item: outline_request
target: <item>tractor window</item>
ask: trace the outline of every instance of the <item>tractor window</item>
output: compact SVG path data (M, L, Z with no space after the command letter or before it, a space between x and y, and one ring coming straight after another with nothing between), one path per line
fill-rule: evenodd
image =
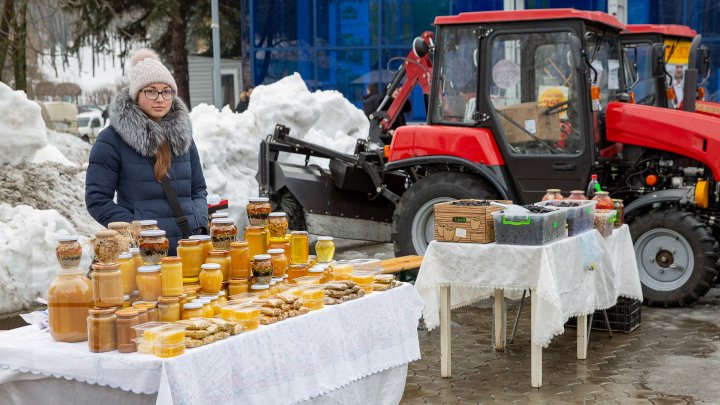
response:
M495 36L492 41L492 67L490 87L490 98L498 121L502 128L505 140L514 154L553 154L574 155L582 152L583 146L581 132L582 124L580 99L578 95L578 77L573 68L569 32L549 32L545 33L529 33Z
M466 124L474 124L473 114L476 110L477 66L477 48L478 44L477 35L473 33L475 27L450 26L441 28L438 57L434 68L438 76L437 98L433 113L433 121Z
M609 101L615 99L615 96L620 92L623 85L620 81L620 59L619 42L618 38L614 36L604 35L589 30L586 36L588 57L590 61L591 67L589 74L591 83L599 85L600 90L602 111L605 111Z
M636 85L632 89L635 95L635 99L637 104L654 106L658 105L657 88L656 80L653 76L652 71L652 45L649 43L639 43L627 48L627 50L632 62L637 65L638 81Z

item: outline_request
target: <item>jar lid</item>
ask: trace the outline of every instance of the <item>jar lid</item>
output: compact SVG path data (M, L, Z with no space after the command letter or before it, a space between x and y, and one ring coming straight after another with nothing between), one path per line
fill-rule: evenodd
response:
M181 262L181 258L176 256L169 256L161 258L160 262L163 263L177 263Z
M116 237L119 233L113 230L103 230L95 233L96 238L109 238Z
M194 302L187 303L183 305L183 308L187 310L188 309L198 309L202 308L202 303L200 303L193 301Z
M316 239L318 239L318 241L333 241L334 239L333 237L329 236L320 236Z
M107 228L112 230L116 230L120 229L123 230L129 227L130 225L129 223L120 221L116 221L118 222L112 222L108 224Z
M288 279L289 277L289 275L288 274L284 274L283 277L283 279Z
M204 304L210 304L211 302L211 300L207 298L198 298L192 301L192 302Z
M111 315L115 313L117 309L113 308L94 308L88 310L88 314L94 316Z
M309 233L306 231L290 231L291 235L306 235Z
M199 277L183 277L183 284L187 284L196 283L199 281Z
M199 240L191 239L182 239L178 242L180 246L194 246L199 245L200 241Z
M121 318L129 318L134 317L138 315L138 311L136 309L130 308L125 308L127 309L118 310L115 312L116 316L117 316Z
M216 218L223 218L228 217L228 213L226 212L216 212L211 215L211 218L215 219Z
M141 226L156 225L157 225L157 220L140 220L139 222Z
M570 194L583 194L586 193L582 190L571 190Z
M285 279L281 277L279 278L272 278L272 282L277 283L279 283L283 281Z
M147 313L148 308L141 306L137 306L139 307L132 307L140 314Z
M269 285L271 287L276 285L276 281L275 283L274 279L271 279L271 281Z
M245 227L246 232L248 230L258 231L256 230L264 230L264 227L260 226L249 225Z
M188 238L191 240L207 241L211 240L211 237L208 235L193 235Z
M158 302L161 304L168 304L179 303L180 297L172 297L166 296L162 296L158 298Z
M156 301L137 301L132 304L133 309L134 308L142 308L151 309L156 308L158 302Z
M148 273L160 271L161 267L160 265L144 265L137 268L137 271L143 273Z
M324 271L324 269L313 266L307 271L310 273L323 273Z
M256 261L268 260L271 259L270 255L266 254L259 254L253 256L253 260Z
M247 278L233 278L229 280L229 284L247 284L249 281L249 279ZM221 291L224 295L224 291L221 290Z
M558 193L562 191L559 189L548 189L545 191L549 192Z
M131 247L133 248L129 248L129 252L133 254L133 255L135 254L139 254L140 252L139 248L135 247Z
M118 255L119 259L131 259L132 257L132 253L128 252L123 252Z
M235 222L236 221L232 218L222 217L220 218L216 218L212 219L211 223L216 224L234 224Z
M92 269L95 270L114 270L119 268L119 263L116 263L102 264L97 263L92 265Z
M60 242L69 242L76 241L78 240L78 236L76 235L61 235L57 237L59 243Z
M269 215L269 217L285 217L288 215L284 212L271 212Z
M283 242L283 244L286 240L286 236L277 237L271 236L269 238L269 242L272 243Z
M201 265L201 269L212 270L218 270L221 268L220 264L214 263L206 263Z
M252 291L253 290L262 290L269 289L269 285L265 284L255 284L250 287Z
M217 295L219 297L217 298L224 296L225 296L225 292L224 290L220 290Z
M236 242L231 242L230 245L231 248L237 248L248 247L249 245L250 244L246 241L234 241Z
M224 256L229 254L229 251L227 250L213 250L208 253L210 257L211 256Z
M165 236L166 234L167 233L163 230L145 230L140 232L140 236L143 237L154 237Z
M273 254L281 254L285 252L285 250L283 249L269 249L268 248L267 253L272 255Z
M249 198L248 201L251 202L269 202L269 198L265 197L256 197L254 198Z
M212 301L218 299L218 297L216 294L213 294L209 295L201 295L199 299L204 299Z
M597 191L596 190L595 195L609 195L609 192L607 191Z

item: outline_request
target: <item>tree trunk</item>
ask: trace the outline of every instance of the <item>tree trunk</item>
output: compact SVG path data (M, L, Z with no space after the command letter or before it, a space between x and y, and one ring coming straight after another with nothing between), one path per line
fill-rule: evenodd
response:
M171 22L170 26L171 32L172 60L173 72L173 76L177 84L178 90L177 96L184 101L186 105L190 106L188 60L188 54L186 46L188 12L190 8L188 1L181 1L176 8L171 18Z
M3 13L0 22L0 81L2 81L2 75L11 38L10 37L10 30L13 18L14 10L14 0L4 0Z
M15 34L13 44L14 56L14 60L15 90L22 90L27 92L27 71L26 50L27 28L26 24L27 0L21 0L19 8L15 18L15 23L13 29Z

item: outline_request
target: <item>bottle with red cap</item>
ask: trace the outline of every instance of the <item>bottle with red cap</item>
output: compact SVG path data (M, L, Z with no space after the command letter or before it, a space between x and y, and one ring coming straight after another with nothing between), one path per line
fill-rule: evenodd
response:
M598 181L598 177L596 173L591 175L591 180L588 185L586 196L588 199L592 199L597 191L601 191L602 190Z

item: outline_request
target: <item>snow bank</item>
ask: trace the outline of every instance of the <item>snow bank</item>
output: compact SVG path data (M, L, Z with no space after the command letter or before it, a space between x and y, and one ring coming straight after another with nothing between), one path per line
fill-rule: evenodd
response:
M44 147L35 153L34 157L32 158L31 163L37 164L48 163L58 163L63 165L72 167L76 166L74 163L67 159L63 153L56 147L50 144L49 144Z
M55 147L69 160L75 165L81 167L87 163L91 148L90 144L82 140L77 136L70 134L48 130L47 132L49 144Z
M0 142L2 146L0 150L0 163L16 164L24 160L32 159L36 152L47 145L47 136L45 124L41 116L41 107L34 102L28 100L26 94L22 91L15 91L0 81L0 111L4 111L0 118Z
M60 269L55 257L54 252L58 235L74 235L75 230L68 220L54 210L38 210L26 205L14 207L2 202L0 209L0 278L0 312L5 313L26 309L34 303L37 297L46 297L49 284ZM84 267L88 266L90 259L89 250L84 253Z
M252 93L248 110L241 114L235 114L226 106L221 112L210 106L203 104L196 106L190 114L196 144L200 154L209 194L217 194L230 200L229 214L242 224L246 221L245 208L248 198L258 194L258 186L255 176L257 171L259 146L260 142L274 131L275 125L280 123L292 129L289 135L307 140L344 153L352 153L357 139L367 137L369 123L363 112L356 107L335 90L310 92L299 74L295 73L275 83L256 87ZM327 160L318 159L317 163L327 165ZM304 157L293 157L299 162L304 162Z

